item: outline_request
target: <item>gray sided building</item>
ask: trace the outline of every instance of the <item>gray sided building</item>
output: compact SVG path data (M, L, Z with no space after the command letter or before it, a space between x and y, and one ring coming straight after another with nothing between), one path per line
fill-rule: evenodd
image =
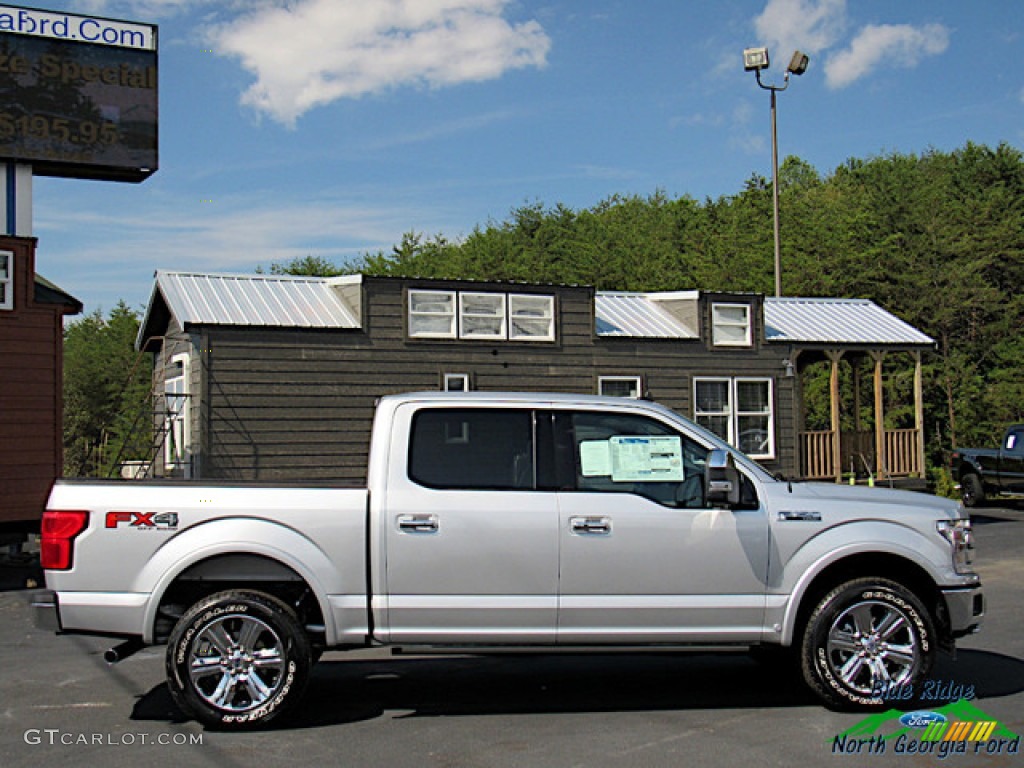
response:
M793 476L837 478L854 450L886 476L920 475L923 464L923 428L918 422L901 439L913 454L894 472L880 402L876 401L877 441L840 434L838 383L833 387L834 430L804 430L800 370L825 361L837 381L840 361L871 355L880 361L893 352L910 352L920 377L920 354L934 344L929 338L867 300L773 299L758 295L690 291L651 293L599 292L590 287L354 276L331 278L160 272L140 330L138 349L153 353L159 451L145 461L148 474L231 480L310 481L355 484L364 482L374 402L384 394L423 390L544 391L650 397L699 422L760 461L766 468Z

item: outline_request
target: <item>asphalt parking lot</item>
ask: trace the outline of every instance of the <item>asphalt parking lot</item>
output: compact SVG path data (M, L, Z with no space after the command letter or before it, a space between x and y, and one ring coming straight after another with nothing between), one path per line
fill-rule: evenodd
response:
M835 751L836 735L863 724L864 714L831 712L818 706L793 675L752 661L746 654L715 655L702 654L467 657L394 656L382 650L327 654L316 669L303 710L287 728L250 734L213 733L180 716L163 683L163 647L147 649L111 668L101 659L109 640L52 635L33 627L25 581L36 574L0 566L0 666L0 718L3 722L0 765L42 768L61 765L146 766L216 765L224 768L285 765L394 766L691 766L914 765L1024 765L1009 743L993 755L970 748L963 754L907 754L890 741L881 755L866 744L853 753ZM986 588L988 614L983 633L962 640L956 661L943 657L932 675L936 693L974 693L973 706L1014 734L1024 733L1024 508L1011 509L984 509L974 517L979 551L976 562Z

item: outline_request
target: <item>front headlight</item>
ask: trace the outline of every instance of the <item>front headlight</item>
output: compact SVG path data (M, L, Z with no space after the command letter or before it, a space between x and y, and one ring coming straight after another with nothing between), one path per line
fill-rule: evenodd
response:
M950 544L952 549L954 569L961 574L970 572L975 548L972 528L970 519L958 519L956 520L941 520L936 523L937 530Z

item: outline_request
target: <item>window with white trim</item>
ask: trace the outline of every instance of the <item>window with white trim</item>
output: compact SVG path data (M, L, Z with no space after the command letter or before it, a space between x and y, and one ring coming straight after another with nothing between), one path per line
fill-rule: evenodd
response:
M598 376L598 394L602 395L637 399L641 397L642 389L641 376Z
M554 341L554 296L511 294L508 297L509 319L509 340Z
M506 298L504 294L459 292L459 338L472 339L502 340L506 338Z
M766 459L775 458L773 391L773 381L769 378L694 378L694 421L753 458Z
M0 251L0 310L12 310L14 307L14 254L9 251Z
M456 338L456 292L449 291L409 290L408 295L408 332L410 337L425 338Z
M466 292L413 289L408 291L408 334L410 338L459 339L472 340L555 341L554 296L530 294L510 294L491 292Z
M187 470L190 451L189 447L190 435L189 417L190 413L188 388L189 372L189 354L180 354L173 357L164 383L165 401L164 424L165 428L164 449L165 469L170 470L183 469Z
M443 373L443 391L456 392L466 392L470 391L470 379L469 374L461 373Z
M712 345L717 346L752 346L751 318L751 307L747 304L731 304L717 303L712 305Z

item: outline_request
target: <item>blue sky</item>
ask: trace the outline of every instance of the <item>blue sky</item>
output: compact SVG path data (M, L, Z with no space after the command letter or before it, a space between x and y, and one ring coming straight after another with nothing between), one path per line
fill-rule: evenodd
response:
M699 200L737 193L752 174L770 175L769 96L741 66L744 47L769 45L773 63L764 80L778 83L794 48L810 54L810 67L779 98L779 156L798 155L826 175L848 158L955 149L968 142L1024 146L1024 10L1018 0L899 2L888 0L225 0L55 0L21 5L159 24L160 47L160 170L142 184L39 178L34 180L34 233L39 239L37 269L94 309L109 310L120 298L139 309L148 301L154 269L244 272L310 254L337 261L392 247L408 230L455 239L529 201L588 208L615 193L689 195Z

